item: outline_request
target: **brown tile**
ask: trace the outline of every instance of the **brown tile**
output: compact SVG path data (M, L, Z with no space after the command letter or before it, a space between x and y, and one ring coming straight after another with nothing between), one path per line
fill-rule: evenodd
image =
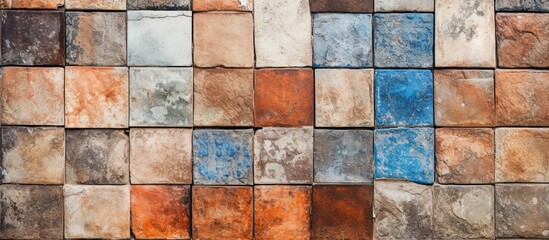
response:
M65 0L65 5L66 9L71 10L126 10L126 0Z
M372 13L374 8L373 4L373 0L334 0L310 0L310 6L311 12L342 12L365 13Z
M192 7L193 11L253 11L253 6L254 0L193 0Z
M56 9L64 5L64 0L39 0L41 1L33 0L1 0L0 3L0 8L5 9L3 8L12 9L10 8L17 9Z

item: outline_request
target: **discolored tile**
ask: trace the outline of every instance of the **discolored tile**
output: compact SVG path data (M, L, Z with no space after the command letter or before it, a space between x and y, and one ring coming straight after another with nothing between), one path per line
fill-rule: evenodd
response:
M39 1L33 0L3 0L1 1L0 2L0 9L52 9L56 9L63 6L64 4L64 0L43 0Z
M375 0L375 11L378 12L434 12L434 0L409 0L405 1L397 0Z
M192 7L193 11L253 11L254 0L193 0Z
M65 5L66 9L71 10L126 10L126 0L65 0Z
M336 1L330 0L309 0L310 4L310 8L311 12L342 12L365 13L371 13L373 10L373 0L340 0Z
M530 12L549 12L549 6L546 0L523 0L519 1L515 0L496 0L496 11L504 11L517 12L521 11Z
M191 10L191 0L127 0L128 4L128 10Z

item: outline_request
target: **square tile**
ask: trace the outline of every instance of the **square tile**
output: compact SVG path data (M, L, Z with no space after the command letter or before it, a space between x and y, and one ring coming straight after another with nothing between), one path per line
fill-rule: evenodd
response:
M193 123L193 72L192 68L130 68L130 126L140 126L191 127Z
M253 11L254 0L193 0L192 8L194 12L199 11Z
M424 184L432 184L434 181L434 129L430 128L399 128L397 129L377 129L374 133L374 149L375 167L374 176L376 179L383 178L404 179L413 182Z
M252 69L225 69L221 68L209 69L194 68L194 126L254 126L254 78Z
M315 69L315 119L317 127L374 127L374 96L373 92L374 72L372 69Z
M273 128L270 127L257 130L254 139L254 184L309 184L313 182L313 131L312 127L296 128Z
M128 184L129 180L129 155L130 147L129 138L124 130L111 130L79 129L77 130L66 130L66 176L65 183L70 184L89 184L93 185L108 184Z
M65 8L69 10L126 10L126 0L65 0Z
M312 69L262 69L255 71L255 82L254 103L255 109L254 113L255 117L255 126L312 126L314 123L314 79Z
M193 130L193 176L194 184L233 185L253 185L253 137L254 133L252 129L244 130Z
M1 183L32 184L63 184L65 172L65 133L63 128L38 127L34 128L24 127L2 127L2 155L0 163L1 175Z
M131 147L130 154L130 175L132 184L188 184L192 183L192 129L174 128L132 128L130 131L130 143Z
M434 102L433 91L433 77L430 70L376 70L375 74L375 115L376 127L390 127L413 126L433 126L433 106Z
M40 11L2 10L0 21L0 44L1 52L0 65L41 65L64 66L65 62L65 21L64 12L60 11Z
M195 13L193 17L194 39L193 37L194 49L194 64L199 67L215 67L219 66L228 67L242 67L251 68L254 64L254 39L253 18L252 13L228 12L211 12L207 13Z
M1 113L3 125L57 125L59 126L64 124L64 68L49 68L5 67L0 71L1 85Z
M311 12L339 12L362 13L371 13L374 7L373 4L374 0L340 0L336 1L328 0L309 0Z
M525 0L521 1L511 0L496 0L496 10L499 11L506 11L517 12L521 11L528 12L549 12L549 4L548 6L545 2L538 0Z
M429 68L433 66L433 36L434 18L433 14L419 13L409 13L399 14L374 14L374 41L375 63L375 67L392 68Z
M128 4L127 5L128 10L191 10L191 0L127 0Z
M66 12L66 61L67 65L106 66L126 66L126 12ZM91 1L85 1L87 5Z
M43 0L39 1L19 0L5 0L0 2L0 9L52 9L56 9L64 5L64 0Z
M314 179L315 183L371 183L373 179L373 132L369 130L339 130L317 129L314 132Z
M314 14L313 18L314 68L331 67L360 68L372 67L372 14L345 14L327 13L325 14Z
M398 0L375 0L375 12L434 12L434 0L408 0L404 1Z
M192 66L192 13L189 11L127 11L128 22L127 26L128 32L128 66Z
M128 128L128 69L124 67L65 67L65 126L69 128Z

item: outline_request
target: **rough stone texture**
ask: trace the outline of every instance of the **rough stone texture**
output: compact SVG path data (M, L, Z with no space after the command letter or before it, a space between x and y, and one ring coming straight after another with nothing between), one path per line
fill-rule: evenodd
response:
M193 21L194 64L199 67L214 67L218 66L231 67L242 67L251 68L254 64L254 40L253 17L252 13L220 12L214 12L210 13L195 13L193 17Z
M129 150L130 152L129 138L123 130L66 130L66 183L71 184L128 184L129 180Z
M317 183L332 183L367 182L371 184L373 176L373 132L368 130L332 130L316 129L314 132L315 139L314 144L314 181Z
M537 12L549 12L549 0L496 0L496 11L516 11Z
M375 67L417 68L429 68L433 66L433 28L434 18L433 14L419 13L411 13L399 14L375 14L374 19L375 24L374 31L374 39Z
M127 5L128 10L191 10L191 0L127 0L128 4Z
M547 96L549 89L549 71L533 70L524 70L512 71L498 70L496 73L496 86L495 90L496 102L496 117L498 126L549 126L549 99Z
M130 162L131 184L191 184L192 182L192 129L160 128L132 128L130 134L130 143L131 147L130 154Z
M252 129L244 130L193 130L193 179L195 184L247 185L253 185L253 169L252 165L253 159L253 137L254 133Z
M100 238L107 239L109 238L130 239L130 186L96 186L74 185L64 185L64 232L65 238ZM56 220L60 221L61 217Z
M7 125L64 125L64 68L58 68L4 67L0 73L2 94L1 95L1 110L2 124Z
M435 67L482 67L493 68L496 66L495 39L494 0L437 0L435 3L435 33L436 37L435 46Z
M38 0L40 1L34 0L0 0L0 9L12 9L10 8L18 9L56 9L64 5L64 0Z
M126 0L65 0L65 5L66 9L71 10L126 10Z
M65 21L64 12L60 11L40 11L2 10L0 18L0 33L1 65L48 65L63 66L65 62Z
M252 221L252 197L253 192L252 187L217 187L193 186L192 201L192 231L194 239L252 239Z
M374 229L374 237L377 239L405 239L414 240L433 239L432 224L432 207L433 203L432 194L432 187L403 181L376 181L374 185L374 214L375 218Z
M190 187L181 185L169 186L156 185L144 186L133 185L131 188L131 217L132 231L135 237L141 239L190 239L191 223L191 207L190 198L191 194Z
M536 14L526 14L500 13L496 15L497 35L498 66L501 67L521 68L534 67L538 68L549 67L549 15L540 13ZM547 7L549 10L549 1L546 2Z
M374 98L373 91L374 71L370 69L316 69L315 72L315 121L317 127L374 127Z
M313 131L312 127L306 127L302 128L264 128L256 131L254 139L254 184L311 184L313 181Z
M494 226L494 187L490 185L482 186L449 186L435 185L433 188L434 195L433 208L434 221L433 222L435 239L494 239L495 235Z
M433 77L430 70L376 70L375 77L375 122L377 127L414 126L433 126Z
M434 90L435 122L436 126L470 127L477 126L495 126L494 74L492 70L435 70L434 75Z
M4 239L63 239L63 191L62 186L43 186L21 185L0 185L0 220L0 236Z
M314 78L312 69L262 69L255 71L255 82L254 103L255 109L254 113L255 117L255 126L312 126L314 123Z
M309 0L310 4L310 8L311 12L338 12L361 13L371 13L373 10L373 0L340 0L336 1L330 0Z
M193 11L253 11L254 0L193 0L192 7Z
M388 178L405 179L414 182L425 184L432 184L434 181L434 129L430 128L418 128L414 129L408 128L400 128L396 129L377 129L374 133L374 144L375 164L374 178Z
M549 210L549 184L530 185L526 184L515 184L511 185L503 184L497 184L496 187L496 229L497 237L503 237L507 238L511 237L522 238L545 238L549 237Z
M495 136L496 149L495 172L496 182L549 182L549 129L541 128L522 128L518 129L508 128L497 128Z
M192 13L189 11L128 11L127 14L128 21L127 25L128 31L128 66L192 66Z
M253 69L224 69L220 68L214 69L206 69L194 68L194 126L254 126L254 90Z
M408 0L404 1L400 0L375 0L375 11L378 12L434 12L434 0Z
M372 239L373 225L372 213L373 203L373 189L372 185L349 185L345 186L331 185L314 185L313 189L312 214L312 239Z
M351 68L349 67L359 68L372 67L372 16L369 14L344 14L329 13L325 14L313 14L313 28L314 56L313 62L314 67L342 67Z
M128 69L124 67L65 67L65 126L69 128L128 128Z
M485 184L494 183L494 134L493 130L484 128L480 129L466 128L467 129L447 128L436 129L436 143L435 147L436 151L436 166L438 182L444 184Z
M67 65L106 66L126 66L126 12L66 12L66 61Z
M256 63L256 67L279 67L302 66L312 66L312 38L311 34L312 30L311 18L308 0L254 0L255 7L254 16Z
M286 239L290 236L296 240L306 240L310 239L311 186L256 186L254 189L254 235L255 239Z
M65 157L64 128L50 128L6 127L2 127L2 157L0 161L0 179L2 183L37 184L63 184L65 171Z
M130 68L130 126L192 126L193 122L193 72L192 68Z

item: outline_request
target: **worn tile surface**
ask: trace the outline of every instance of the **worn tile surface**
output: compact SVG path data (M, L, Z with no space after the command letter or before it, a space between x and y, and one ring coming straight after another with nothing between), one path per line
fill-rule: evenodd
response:
M56 9L64 5L64 0L42 0L38 1L34 0L3 0L1 1L0 2L0 8L3 9L12 9L10 8L17 9Z
M253 11L254 0L193 0L192 7L193 11Z
M371 13L373 10L373 0L340 0L336 1L330 0L309 0L310 4L310 8L311 12L341 12L364 13Z
M545 0L519 0L521 1L513 0L496 0L496 11L508 11L512 12L517 11L517 12L521 11L532 12L549 12L549 3Z
M434 12L434 0L408 0L404 1L398 0L375 0L375 11L378 12Z
M65 0L65 8L69 10L126 10L126 0Z
M128 10L191 10L191 0L127 0L127 6Z

